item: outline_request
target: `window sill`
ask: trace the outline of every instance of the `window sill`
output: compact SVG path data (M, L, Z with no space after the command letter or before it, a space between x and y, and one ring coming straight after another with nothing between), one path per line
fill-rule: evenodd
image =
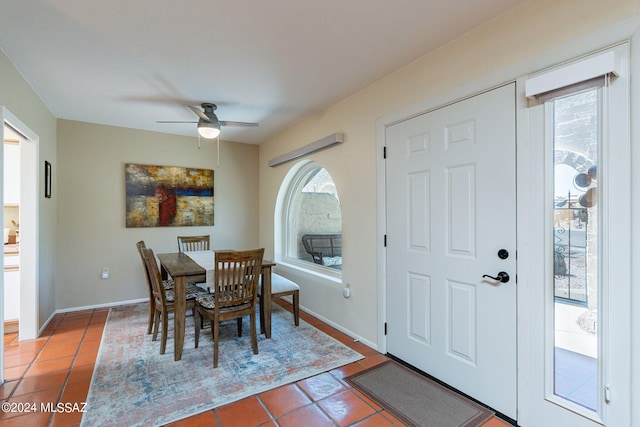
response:
M342 275L341 271L321 266L304 262L297 262L290 260L275 260L278 266L286 267L292 269L318 277L329 281L341 284L342 282Z

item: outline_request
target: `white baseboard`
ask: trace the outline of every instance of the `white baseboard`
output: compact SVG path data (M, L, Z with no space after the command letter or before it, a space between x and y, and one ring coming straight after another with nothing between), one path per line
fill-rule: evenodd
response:
M61 309L56 310L55 314L71 312L93 309L109 307L124 305L132 304L149 301L149 297L131 300L115 302L112 302L100 304L85 306L71 308Z
M354 342L360 342L365 345L377 351L378 351L377 345L359 336L353 332L318 314L301 305L300 304L300 309L324 322L325 323L346 334L354 339Z
M19 322L18 318L13 320L5 320L4 323L4 332L5 334L12 333L18 333L19 329Z
M150 299L147 298L138 299L123 301L106 303L86 306L77 307L61 309L58 309L51 314L48 319L44 322L43 326L39 330L38 335L39 337L42 333L57 314L65 313L95 309L109 307L132 304L146 302Z

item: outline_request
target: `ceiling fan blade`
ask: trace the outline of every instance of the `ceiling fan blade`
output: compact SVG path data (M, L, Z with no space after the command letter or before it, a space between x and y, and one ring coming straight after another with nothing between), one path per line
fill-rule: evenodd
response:
M260 125L257 123L246 122L228 121L219 121L220 126L225 126L246 127L257 127Z
M199 123L196 121L156 121L156 123Z
M200 108L193 106L189 105L188 107L197 115L198 115L198 117L207 122L211 122L211 120Z

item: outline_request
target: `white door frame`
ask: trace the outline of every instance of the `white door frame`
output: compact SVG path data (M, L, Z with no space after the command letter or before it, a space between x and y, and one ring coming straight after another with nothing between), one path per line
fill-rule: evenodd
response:
M385 178L386 174L384 156L386 127L512 81L518 84L517 90L516 107L519 120L526 114L526 103L522 77L532 73L618 43L625 40L632 40L631 65L632 75L640 74L640 35L637 31L640 26L640 15L625 20L531 58L470 82L463 82L459 85L422 102L388 114L378 119L376 123L377 155L377 236L376 241L378 249L377 276L378 320L378 351L384 354L387 350L385 332L386 308L386 250L384 243L386 228L386 201ZM530 266L519 256L517 269L518 273L517 309L518 317L518 367L529 367L527 352L529 345L529 312L526 288L530 278ZM517 155L517 195L527 195L529 183L530 162L535 161L528 152L528 130L517 129L516 151ZM528 212L529 200L524 197L518 197L517 208L518 253L525 253L529 245L527 229L530 220ZM640 106L640 83L632 78L631 112L636 115L632 118L631 140L637 142L640 138L640 121L637 116ZM526 404L529 393L526 369L518 369L518 419L526 420L528 409ZM631 174L632 187L637 189L632 195L632 211L640 213L640 168L635 168ZM637 360L640 355L640 326L631 326L630 336L632 360ZM632 366L631 377L631 396L640 396L640 366ZM632 228L632 256L640 254L640 227ZM630 409L632 422L640 423L640 406L636 405ZM632 282L640 279L640 266L635 263L632 267L631 276ZM631 303L636 307L640 306L640 291L631 294ZM632 325L640 325L640 311L632 312ZM640 164L640 150L633 150L632 161L634 165Z
M640 121L637 116L640 106L640 81L636 78L640 70L640 31L636 31L631 38L631 72L632 76L631 83L631 123L630 136L632 144L636 144L640 139ZM631 311L631 322L633 326L630 331L631 345L631 360L637 362L640 355L640 309ZM640 169L632 166L631 175L631 212L640 212ZM640 291L638 291L638 280L640 276L640 263L633 262L631 266L631 283L635 283L630 302L632 307L640 307ZM634 365L632 361L631 374L631 397L637 400L640 395L640 366ZM636 259L640 253L640 228L632 225L631 236L631 259ZM631 412L631 419L632 425L640 425L640 405L632 405ZM631 165L640 165L640 150L632 148L631 157Z
M35 339L38 335L39 291L38 287L39 267L39 197L40 193L39 142L39 136L34 132L5 107L0 105L0 135L4 142L4 125L8 124L24 136L20 143L21 170L20 211L21 232L20 251L20 316L19 333L20 339ZM4 156L3 149L0 153L0 200L4 200L4 185L3 168ZM0 344L0 383L4 382L4 340ZM0 307L0 337L4 336L4 302ZM4 301L4 274L0 278L0 299ZM0 264L4 268L4 256ZM4 213L2 212L0 219L4 220Z

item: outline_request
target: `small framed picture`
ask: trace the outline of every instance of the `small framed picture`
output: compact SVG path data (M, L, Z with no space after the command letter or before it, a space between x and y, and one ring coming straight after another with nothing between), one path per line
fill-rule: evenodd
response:
M46 161L45 162L45 168L44 172L45 180L44 185L45 183L44 192L45 198L51 198L52 186L52 167L50 162Z

